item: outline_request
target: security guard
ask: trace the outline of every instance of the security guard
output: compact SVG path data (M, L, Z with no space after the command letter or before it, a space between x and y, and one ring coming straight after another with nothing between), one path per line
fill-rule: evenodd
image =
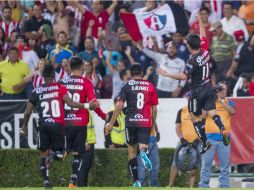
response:
M114 125L109 135L105 136L105 147L108 148L126 148L125 139L125 116L123 111L121 111L121 112L117 118L117 120ZM109 119L108 121L110 121L111 118L114 110L114 108L108 113ZM115 97L114 102L115 105L117 101L117 100Z

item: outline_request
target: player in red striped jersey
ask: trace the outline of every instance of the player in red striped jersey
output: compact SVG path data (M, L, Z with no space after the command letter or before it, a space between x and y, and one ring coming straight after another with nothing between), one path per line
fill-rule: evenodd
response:
M67 104L65 107L66 137L67 137L67 152L72 152L73 158L74 156L72 167L72 173L70 182L69 187L76 187L78 176L79 170L82 165L82 156L85 150L86 136L87 129L86 127L88 123L89 118L89 114L88 110L80 109L76 109L70 108ZM82 77L84 70L84 63L82 59L78 57L74 56L70 60L70 66L72 74L69 76L62 79L61 83L65 85L68 90L70 97L72 97L73 101L84 103L94 100L96 98L93 85L89 79ZM94 110L104 121L107 116L99 107Z
M64 158L64 148L65 143L64 138L64 128L65 124L64 115L64 102L69 106L79 108L80 110L84 110L89 107L93 109L99 106L98 101L93 101L88 104L86 103L80 103L72 101L68 95L67 90L65 86L58 83L53 82L54 76L54 69L52 65L48 64L44 66L42 74L45 80L45 84L33 90L30 96L27 104L27 108L24 115L24 119L23 126L21 130L22 135L27 133L28 123L31 114L34 107L37 111L39 115L39 143L38 147L41 151L41 155L40 166L41 173L44 179L44 184L46 188L50 187L48 172L49 167L46 161L49 155L50 150L54 151L53 158L57 160L60 160Z

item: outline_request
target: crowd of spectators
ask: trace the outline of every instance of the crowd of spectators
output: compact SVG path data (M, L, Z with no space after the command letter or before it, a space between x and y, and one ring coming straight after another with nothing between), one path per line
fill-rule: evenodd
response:
M154 0L140 1L136 0L128 1L101 1L97 0L81 1L75 0L71 1L19 0L0 1L0 11L1 15L0 28L0 84L1 94L0 99L25 99L31 90L43 82L40 72L40 63L47 64L53 64L56 71L56 82L70 73L68 59L75 54L85 60L85 70L84 76L92 80L98 98L114 98L119 91L124 81L128 80L128 70L131 64L140 63L146 78L156 85L160 98L181 97L189 90L188 81L178 81L157 75L155 69L160 67L172 73L183 71L187 60L190 56L183 38L190 32L199 33L199 25L195 16L199 12L205 28L210 50L212 75L211 80L213 84L223 80L227 81L229 89L228 96L254 96L253 78L254 64L254 2L249 0L236 1L182 0L169 1L165 0L158 1ZM118 13L129 12L137 13L151 11L164 4L169 4L173 14L177 31L169 34L143 37L142 48L139 47L139 43L134 42L125 27ZM119 51L110 51L106 49L103 40L105 36L105 27L109 21L112 26L112 30L121 38Z

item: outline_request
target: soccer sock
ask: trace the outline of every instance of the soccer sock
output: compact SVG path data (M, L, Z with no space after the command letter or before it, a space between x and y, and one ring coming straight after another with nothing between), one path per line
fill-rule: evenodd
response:
M221 119L219 115L215 115L213 118L214 121L219 128L221 132L222 131L225 130L224 126Z
M71 182L69 183L76 184L77 179L78 175L78 173L82 165L82 160L80 155L75 155L73 161L72 165L72 169Z
M204 145L206 145L207 141L207 138L205 132L205 128L203 126L203 122L201 121L199 121L194 123L193 122L195 130L197 134L201 140Z
M46 166L46 158L44 157L42 157L40 161L40 170L43 177L44 181L48 181L48 168Z
M133 177L134 182L138 180L138 170L137 157L134 158L128 161L129 162L129 166Z

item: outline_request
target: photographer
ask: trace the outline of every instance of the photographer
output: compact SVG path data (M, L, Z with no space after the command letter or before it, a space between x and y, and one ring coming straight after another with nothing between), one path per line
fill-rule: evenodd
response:
M180 148L184 146L190 145L194 147L198 154L198 148L199 144L198 137L196 133L193 125L190 118L190 114L188 110L188 106L185 106L179 110L177 114L176 123L176 131L178 138L179 136L180 141L177 146L175 152L173 160L171 167L170 174L169 183L169 187L173 187L179 169L176 162ZM199 153L196 159L196 164L192 167L195 169L193 169L188 172L189 176L189 187L193 187L194 186L198 170L200 163L200 156Z
M214 122L211 118L207 117L206 122L205 128L206 134L208 140L212 145L210 149L202 155L202 164L201 168L200 177L199 187L204 188L209 188L209 184L212 164L215 157L215 153L217 152L220 165L220 174L219 178L220 188L229 188L229 177L230 155L230 143L228 146L224 145L222 136L218 128ZM223 81L218 83L216 88L217 94L216 107L216 111L221 118L224 124L226 130L229 135L231 125L230 122L231 117L235 112L235 106L232 100L228 100L226 97L228 88L227 83Z

